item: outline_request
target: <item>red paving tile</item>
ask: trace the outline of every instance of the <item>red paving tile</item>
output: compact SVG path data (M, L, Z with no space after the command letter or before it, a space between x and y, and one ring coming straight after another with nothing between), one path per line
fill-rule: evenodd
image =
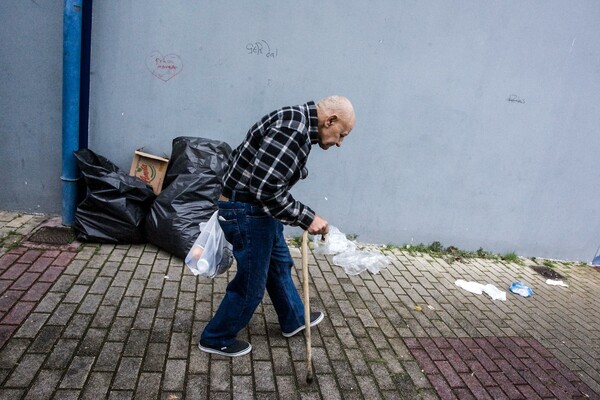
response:
M13 325L4 325L0 324L0 348L7 342L18 327L19 326Z
M31 286L31 287L24 295L20 300L27 301L39 301L46 293L52 285L52 283L46 282L38 282Z
M45 271L48 266L54 261L54 258L43 256L41 257L40 257L33 263L29 269L29 271L34 272L41 272Z
M31 311L36 306L36 302L28 302L18 301L13 307L4 317L0 323L0 324L17 325L22 323L27 317Z
M18 278L10 288L14 290L26 290L30 288L36 280L40 277L40 273L26 272Z
M61 274L67 264L72 260L76 253L64 251L30 249L23 247L16 247L0 258L0 349L17 329L19 325L25 321L31 312Z
M62 272L64 268L60 267L49 267L39 279L39 281L44 282L55 282L58 278Z
M41 251L37 250L32 250L30 249L25 252L19 259L19 263L30 264L34 262L42 253Z
M14 264L16 260L20 257L18 254L12 254L8 253L0 257L0 270L5 270L10 266Z
M56 258L52 265L56 266L65 267L71 262L74 257L75 257L76 253L72 252L61 252Z
M22 273L28 269L28 265L26 264L14 263L16 264L14 264L8 268L6 270L1 276L0 274L0 279L14 280L18 278Z
M594 392L547 350L541 343L531 338L508 337L452 338L451 339L405 338L405 344L437 392L441 399L530 399L553 398L564 399L587 398L598 398L599 394Z

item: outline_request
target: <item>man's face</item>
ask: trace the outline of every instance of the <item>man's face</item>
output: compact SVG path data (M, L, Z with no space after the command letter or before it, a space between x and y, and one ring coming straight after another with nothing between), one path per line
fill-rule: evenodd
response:
M335 145L335 146L340 147L344 139L351 131L354 125L353 121L346 121L334 115L334 116L328 118L324 124L319 130L319 145L322 149L326 150Z

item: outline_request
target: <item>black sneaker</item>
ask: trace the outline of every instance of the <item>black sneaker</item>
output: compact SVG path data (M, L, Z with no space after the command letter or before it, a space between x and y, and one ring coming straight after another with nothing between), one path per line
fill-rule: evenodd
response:
M215 354L232 357L242 356L250 352L252 348L251 344L245 341L241 340L236 340L232 345L224 347L214 347L203 345L199 342L199 347L202 351Z
M310 321L310 326L312 327L320 323L324 318L324 314L321 312L311 312L310 317L311 323ZM286 332L282 332L282 335L287 338L291 337L295 335L306 328L304 324L299 327L293 331L288 333Z

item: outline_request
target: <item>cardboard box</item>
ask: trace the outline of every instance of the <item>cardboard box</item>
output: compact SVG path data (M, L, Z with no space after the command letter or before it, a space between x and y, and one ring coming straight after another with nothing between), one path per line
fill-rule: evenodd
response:
M152 186L154 193L158 195L161 191L169 160L165 158L146 153L136 149L129 174L141 179L145 182Z

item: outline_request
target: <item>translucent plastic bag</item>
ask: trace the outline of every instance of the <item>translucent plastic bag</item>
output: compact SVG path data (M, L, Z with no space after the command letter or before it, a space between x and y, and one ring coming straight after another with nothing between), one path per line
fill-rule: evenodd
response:
M335 265L341 266L348 275L356 275L366 270L367 270L373 274L377 274L382 268L386 268L389 264L389 259L384 255L371 252L351 250L335 255L332 260Z
M322 254L335 254L347 251L354 251L356 247L355 243L347 239L345 234L339 231L339 229L333 226L329 226L329 232L325 241L321 240L320 235L315 235L313 240L315 253Z
M218 220L218 211L215 211L209 220L205 223L200 223L200 233L188 253L185 259L185 263L194 275L200 275L206 277L212 278L227 271L232 266L233 260L232 245L226 240Z
M321 240L320 235L314 236L314 252L319 254L334 255L332 260L335 265L341 266L348 275L357 275L367 270L374 274L378 273L382 268L386 268L390 262L388 258L382 254L365 251L358 251L354 242L347 239L346 235L337 228L330 225L329 232L325 241Z

